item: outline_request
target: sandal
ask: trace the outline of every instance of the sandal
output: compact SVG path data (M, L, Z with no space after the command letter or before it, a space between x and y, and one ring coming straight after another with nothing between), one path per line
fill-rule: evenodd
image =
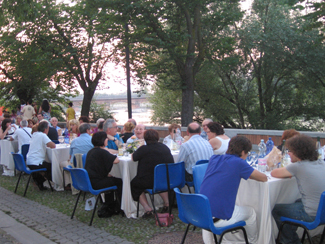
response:
M147 219L155 217L154 216L153 211L147 211L147 213L146 211L142 217L143 219Z
M167 213L169 209L168 210L169 207L168 206L164 206L160 212L161 213Z

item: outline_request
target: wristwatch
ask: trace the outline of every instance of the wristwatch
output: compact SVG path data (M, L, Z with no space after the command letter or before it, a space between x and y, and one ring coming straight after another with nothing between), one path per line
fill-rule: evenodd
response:
M114 136L114 140L113 141L115 142L117 140Z

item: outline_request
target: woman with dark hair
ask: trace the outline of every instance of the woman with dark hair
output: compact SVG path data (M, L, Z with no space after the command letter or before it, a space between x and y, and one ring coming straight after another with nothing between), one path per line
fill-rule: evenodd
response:
M287 140L295 136L300 134L299 132L294 129L288 129L290 130L285 130L282 135L281 142L281 143L284 141L282 140ZM281 151L282 151L282 144L278 146L277 148Z
M211 122L207 124L207 126L208 128L206 132L208 136L209 142L211 145L214 151L215 156L216 155L220 155L225 154L228 148L228 143L229 145L230 138L224 134L224 130L222 125L216 122Z
M81 125L83 123L90 123L89 118L86 116L80 116L79 119L79 124Z
M113 177L109 174L114 164L120 163L118 157L110 153L105 149L107 145L107 134L104 132L98 132L92 135L92 143L95 147L87 153L85 168L87 170L93 189L100 189L113 186L117 186L117 198L121 199L122 193L122 179ZM97 212L105 212L105 216L101 217L110 217L114 214L118 214L120 211L120 201L114 201L114 192L110 192L105 194L105 202L101 208Z
M1 125L0 132L0 138L1 140L4 139L8 138L8 136L13 134L14 132L13 127L11 125L11 119L10 119L7 118L3 120Z
M144 136L147 145L142 146L132 154L132 161L138 161L138 165L137 174L131 182L131 191L134 201L139 201L143 207L145 211L143 218L149 218L154 216L152 209L149 205L143 190L148 189L152 189L154 181L154 168L159 164L174 163L174 160L169 148L165 144L158 143L159 135L157 131L152 129L145 131ZM169 204L168 197L168 192L159 194L164 202L164 206L161 212L167 212Z
M281 216L297 219L308 222L314 221L316 214L321 194L325 191L325 163L323 159L319 159L316 149L315 141L311 137L301 134L290 138L286 142L286 146L289 150L289 154L292 163L285 167L274 169L271 173L272 177L285 178L295 176L302 198L291 204L276 204L272 212L272 214L277 224L278 228L283 224L280 220ZM291 225L285 225L280 240L281 243L301 243L296 232L297 228Z
M51 118L50 111L51 113L51 108L49 103L47 99L44 99L40 108L39 109L39 113L41 113L44 118L45 119L49 121L50 123Z

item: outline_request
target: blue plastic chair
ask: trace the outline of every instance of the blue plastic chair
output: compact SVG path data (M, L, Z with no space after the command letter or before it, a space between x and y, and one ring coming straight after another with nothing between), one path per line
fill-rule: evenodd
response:
M308 239L310 244L312 244L311 235L310 237L309 230L310 230L314 229L321 225L325 225L325 193L324 191L321 195L320 199L315 220L312 222L307 222L289 218L285 217L280 218L283 223L282 224L279 230L278 236L276 242L277 243L279 243L280 238L283 226L286 224L293 225L300 227L304 229L304 232L301 241L302 244L304 240L307 232ZM325 235L325 226L319 243L321 244L323 242Z
M82 158L83 168L85 168L86 162L87 153L86 153L82 155Z
M71 217L72 220L81 194L83 192L88 192L96 196L96 201L89 226L91 226L93 221L94 216L96 209L100 194L105 193L110 191L114 191L118 188L116 186L95 190L92 187L89 177L88 173L85 169L79 168L66 167L71 174L73 187L80 191L77 198Z
M23 196L25 197L29 184L32 174L38 172L44 172L48 170L45 168L31 170L26 167L26 164L22 154L14 153L12 153L14 161L15 167L18 171L20 171L19 177L17 182L16 187L14 192L16 193L21 177L23 174L24 173L28 174L29 176L25 190L24 194ZM52 191L53 191L53 189L49 180L48 181L48 182L50 186Z
M198 194L200 190L201 185L206 172L206 170L208 166L207 162L206 164L202 164L194 166L193 169L193 180L195 193Z
M183 223L188 224L187 228L185 232L181 243L184 243L187 234L189 229L190 225L193 225L212 232L214 236L215 242L220 244L224 235L229 232L240 229L243 231L244 237L246 244L249 244L247 237L246 231L243 227L246 225L245 221L240 221L234 224L228 226L222 227L215 227L213 222L213 218L211 212L210 204L208 199L206 196L199 194L191 194L181 193L179 189L175 188L174 190L176 194L177 201L179 213L179 217ZM219 243L216 236L216 235L220 236Z
M190 187L194 187L194 191L195 190L195 186L194 181L185 181L186 186L187 185L189 193L191 193ZM192 167L194 167L197 165L206 164L210 161L208 160L198 160L195 165L195 166Z
M29 148L30 144L23 144L21 147L21 154L22 154L25 161L26 163L26 157L29 150Z
M154 174L154 184L153 189L147 189L146 188L145 193L149 193L153 208L154 212L157 218L157 216L157 214L154 203L154 195L160 193L167 192L168 190L167 180L166 173L166 165L164 164L160 164L155 167ZM184 187L185 183L185 173L184 162L178 162L180 163L168 164L170 187L171 190L176 187L180 188ZM137 218L139 214L139 202L138 200L137 211ZM161 226L158 217L158 221L160 226ZM169 202L172 204L173 200Z

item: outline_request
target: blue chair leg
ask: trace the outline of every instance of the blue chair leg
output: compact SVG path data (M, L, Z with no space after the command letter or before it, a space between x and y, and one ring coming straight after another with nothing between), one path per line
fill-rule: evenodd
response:
M79 200L81 193L81 191L80 191L77 197L77 199L74 207L73 212L71 216L71 219L73 219L74 214Z
M91 226L93 221L94 216L96 209L97 205L100 195L99 193L96 198L96 200L94 208L92 215L91 220L89 224L89 226Z
M181 244L184 244L186 236L188 232L190 225L191 224L188 224L185 232L182 239Z
M17 191L20 180L23 173L24 172L20 172L18 180L16 186L14 193L16 193L16 191Z
M23 197L24 196L25 197L29 184L32 174L30 174L28 179L27 183Z

